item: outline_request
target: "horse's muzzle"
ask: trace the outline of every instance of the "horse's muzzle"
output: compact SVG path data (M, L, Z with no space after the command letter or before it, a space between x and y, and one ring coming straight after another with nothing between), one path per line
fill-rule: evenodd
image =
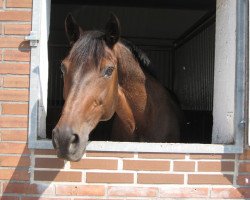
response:
M81 141L81 139L78 134L74 133L72 129L70 127L66 127L60 128L56 127L52 132L52 141L53 145L57 152L57 156L60 158L62 158L71 161L79 161L82 157L83 154L86 147L86 141Z

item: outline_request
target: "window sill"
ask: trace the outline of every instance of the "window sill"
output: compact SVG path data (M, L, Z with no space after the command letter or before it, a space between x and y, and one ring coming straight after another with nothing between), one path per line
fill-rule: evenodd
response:
M86 151L95 151L118 152L136 152L167 153L202 153L206 154L207 153L211 154L243 153L243 145L233 145L211 144L194 144L172 143L150 143L128 142L115 142L95 141L90 141L87 146ZM51 140L38 140L36 141L29 142L29 148L38 149L53 149L53 146Z

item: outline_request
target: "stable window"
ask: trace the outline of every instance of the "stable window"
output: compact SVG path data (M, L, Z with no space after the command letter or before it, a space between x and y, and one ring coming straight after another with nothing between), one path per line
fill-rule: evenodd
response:
M52 148L51 139L51 131L59 119L63 103L62 91L63 85L60 69L61 60L67 55L69 48L64 29L64 19L70 11L77 21L85 30L92 29L102 29L111 12L116 14L121 22L122 32L122 37L131 41L147 53L152 62L157 68L154 74L163 85L175 92L178 97L187 120L185 127L181 134L183 144L153 143L133 143L103 142L108 140L108 132L111 123L100 123L92 135L87 150L158 152L181 152L220 153L241 152L243 147L245 94L245 69L247 17L247 1L221 0L211 0L207 1L191 0L165 1L161 0L151 1L146 1L142 4L138 1L109 1L104 3L97 0L88 1L50 0L45 1L33 0L33 26L31 41L32 48L31 73L29 140L29 146L33 148ZM97 137L101 131L103 137Z

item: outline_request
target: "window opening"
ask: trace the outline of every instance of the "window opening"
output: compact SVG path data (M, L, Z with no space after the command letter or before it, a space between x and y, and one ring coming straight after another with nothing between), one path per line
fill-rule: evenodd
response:
M79 24L86 29L102 29L108 18L110 12L116 13L121 23L122 31L122 37L131 41L147 53L153 64L157 69L154 74L161 83L166 87L174 91L178 98L184 111L187 122L181 133L182 142L195 143L211 143L212 131L213 87L215 39L215 0L203 1L188 1L184 0L176 1L147 1L142 7L138 1L128 1L124 2L110 1L104 5L102 1L77 1L51 0L51 13L50 34L48 46L49 62L48 99L47 117L46 121L47 137L51 139L51 132L60 117L62 107L64 102L62 96L63 81L60 69L60 64L63 58L67 55L69 48L64 29L64 20L69 12L73 14ZM91 135L90 141L97 140L104 141L109 140L109 133L111 129L112 119L108 122L101 122Z

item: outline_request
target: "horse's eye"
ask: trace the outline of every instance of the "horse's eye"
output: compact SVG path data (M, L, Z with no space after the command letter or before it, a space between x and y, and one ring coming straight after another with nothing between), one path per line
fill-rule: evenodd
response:
M62 62L60 68L62 73L65 74L66 68L64 64Z
M104 76L105 77L107 78L111 76L114 69L114 67L112 66L108 66L110 67L106 67L104 70L104 74L103 72Z

